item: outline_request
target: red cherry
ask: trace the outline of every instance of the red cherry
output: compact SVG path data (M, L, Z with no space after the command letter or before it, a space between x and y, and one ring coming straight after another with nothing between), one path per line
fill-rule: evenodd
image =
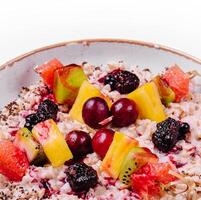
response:
M93 152L92 147L91 138L89 134L83 131L77 130L73 130L75 131L72 131L66 135L66 141L71 151L72 152L75 159L78 159L88 154Z
M92 139L92 146L94 150L101 158L102 159L104 158L109 148L111 143L112 143L114 135L114 131L110 129L105 128L101 128L103 129L98 130Z
M98 123L109 117L109 108L105 100L99 97L93 97L89 99L88 99L83 106L82 112L82 116L85 123L89 126L96 129L104 127Z
M113 115L112 124L116 127L123 127L128 126L135 122L138 116L138 112L137 107L134 101L131 100L126 98L121 98L112 105L111 109L112 117Z

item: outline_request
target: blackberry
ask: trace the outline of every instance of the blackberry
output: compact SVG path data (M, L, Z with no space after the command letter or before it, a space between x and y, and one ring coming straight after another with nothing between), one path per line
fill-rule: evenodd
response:
M123 70L117 69L119 70L114 70L114 71L106 75L104 79L104 83L105 85L108 84L110 85L112 91L115 90L116 90L121 94L126 94L131 92L136 89L139 85L140 81L138 77L135 74L125 70Z
M67 166L69 167L68 168L66 172L67 177L67 181L68 181L71 187L74 192L86 192L91 188L95 187L97 185L98 179L97 172L91 167L86 165L86 164L79 162Z
M47 119L45 115L42 113L35 113L31 114L27 116L26 116L25 120L26 120L24 127L28 128L30 131L31 131L34 126L39 123L46 120Z
M178 140L179 132L180 126L181 128L181 123L178 121L169 117L169 118L164 121L161 122L157 124L157 129L154 133L152 137L152 140L154 144L159 150L163 152L167 152L171 150L174 147Z
M39 104L38 108L38 112L40 113L44 113L42 114L46 115L47 120L48 119L52 118L52 119L56 120L58 110L58 106L52 101L48 99L45 100Z
M189 131L190 133L190 125L188 123L184 122L182 123L181 124L179 130L178 140L186 139L185 138L186 135Z
M28 115L25 119L26 121L24 127L28 128L30 130L37 124L48 119L52 119L56 120L58 110L58 106L52 101L48 99L45 100L39 104L38 109L38 111L36 113Z

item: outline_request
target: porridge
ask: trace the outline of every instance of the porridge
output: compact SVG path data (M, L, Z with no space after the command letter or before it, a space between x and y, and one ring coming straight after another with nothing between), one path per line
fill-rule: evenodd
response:
M73 64L64 67L56 58L34 69L41 77L40 81L28 87L23 87L17 99L3 108L0 115L0 199L4 200L11 199L19 200L30 199L51 199L55 200L65 199L110 200L161 199L165 200L172 199L201 199L201 148L201 95L199 83L195 79L192 74L183 72L181 67L175 65L170 67L157 75L153 75L150 70L132 66L126 66L122 63L112 64L105 66L95 66L85 63L81 66Z

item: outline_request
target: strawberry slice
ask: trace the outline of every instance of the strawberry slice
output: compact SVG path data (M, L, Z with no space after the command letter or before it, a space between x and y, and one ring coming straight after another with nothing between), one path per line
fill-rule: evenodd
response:
M46 85L51 89L53 88L54 78L54 72L55 70L63 67L63 65L60 61L55 58L56 59L51 60L48 62L39 66L35 67L34 71L35 70L38 74L39 73L43 80Z
M7 177L10 181L21 181L22 177L24 176L27 169L29 165L29 163L25 153L18 149L12 142L7 140L2 140L4 141L0 141L0 173Z
M181 70L179 66L175 65L171 67L165 72L165 73L162 77L162 78L171 88L174 92L176 96L175 101L175 102L179 102L188 95L189 91L189 76Z
M151 197L160 196L161 190L160 184L167 184L172 181L175 181L177 178L168 173L172 168L170 164L168 163L148 163L142 167L136 172L132 174L132 189L141 196L145 199L150 199Z

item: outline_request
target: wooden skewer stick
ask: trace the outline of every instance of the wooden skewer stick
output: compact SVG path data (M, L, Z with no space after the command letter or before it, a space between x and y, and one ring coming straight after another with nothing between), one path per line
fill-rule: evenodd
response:
M198 71L195 70L187 72L188 76L189 74L189 79L192 79L197 76L201 76L201 75Z

